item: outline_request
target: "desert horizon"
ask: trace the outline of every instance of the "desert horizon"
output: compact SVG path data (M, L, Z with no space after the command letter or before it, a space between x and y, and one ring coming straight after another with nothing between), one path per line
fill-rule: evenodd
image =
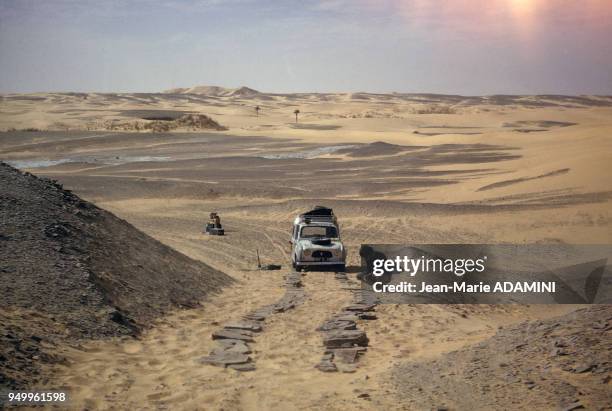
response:
M138 90L139 91L127 90L65 89L44 89L25 91L12 91L0 90L0 95L25 95L48 94L167 94L186 94L223 95L227 96L235 94L248 94L279 95L331 95L354 94L387 95L420 95L462 97L523 96L547 96L570 97L590 96L597 97L611 97L608 92L601 93L583 92L562 93L536 92L527 93L521 92L487 92L475 94L465 93L434 91L388 90L360 89L351 90L343 89L317 90L304 89L300 90L284 91L269 89L260 89L243 84L239 85L197 84L198 85L184 86L162 87L160 89Z

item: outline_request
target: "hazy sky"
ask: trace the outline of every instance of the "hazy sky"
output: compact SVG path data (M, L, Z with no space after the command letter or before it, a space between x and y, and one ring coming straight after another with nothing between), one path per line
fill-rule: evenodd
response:
M67 91L159 91L170 88L199 85L246 86L269 92L318 91L427 92L465 94L612 94L612 0L275 0L162 0L158 1L82 0L0 0L0 92Z

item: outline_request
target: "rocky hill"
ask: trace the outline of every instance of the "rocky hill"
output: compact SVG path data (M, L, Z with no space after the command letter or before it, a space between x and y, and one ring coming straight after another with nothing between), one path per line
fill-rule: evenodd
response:
M136 334L151 324L153 320L174 307L196 307L206 296L231 282L231 278L201 262L192 259L155 240L114 215L83 200L54 181L42 179L0 163L0 306L0 386L24 386L36 379L38 361L54 360L42 347L65 341L76 341L83 338L100 338L119 335Z
M400 403L408 409L469 409L474 410L507 409L553 409L568 410L581 409L598 410L609 409L611 403L612 365L612 305L595 305L553 319L523 323L499 330L495 336L479 344L446 354L437 359L425 362L412 362L397 366L391 380L400 395Z

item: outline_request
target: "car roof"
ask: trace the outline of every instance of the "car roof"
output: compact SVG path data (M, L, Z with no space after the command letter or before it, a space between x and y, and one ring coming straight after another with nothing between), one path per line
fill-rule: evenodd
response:
M337 225L331 222L311 222L309 223L303 222L299 224L299 225L303 227L308 226L320 226L333 227L337 227Z

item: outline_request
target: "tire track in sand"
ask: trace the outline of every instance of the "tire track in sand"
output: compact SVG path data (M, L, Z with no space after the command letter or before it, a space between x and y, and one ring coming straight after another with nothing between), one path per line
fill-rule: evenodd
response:
M274 304L263 306L244 315L241 320L235 321L225 324L223 328L213 333L212 338L217 341L217 346L207 357L203 357L200 361L204 364L227 367L240 371L251 371L255 370L254 362L249 355L252 351L249 344L255 343L255 334L263 330L262 325L268 317L274 314L284 312L294 308L304 300L305 296L301 281L302 274L298 272L291 272L286 276L285 283L286 290L284 296Z

